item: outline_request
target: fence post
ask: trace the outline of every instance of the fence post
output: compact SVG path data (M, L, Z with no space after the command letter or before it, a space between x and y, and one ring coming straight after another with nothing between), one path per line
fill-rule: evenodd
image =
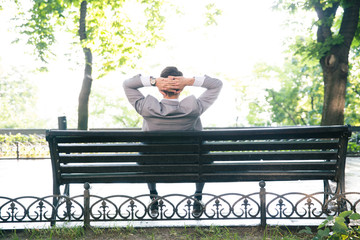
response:
M15 142L16 148L16 158L18 161L20 157L19 142L18 141Z
M66 116L59 116L58 119L58 129L61 130L67 130L67 121ZM69 184L65 184L64 193L64 195L69 196L70 192L70 186Z
M265 186L266 184L262 179L259 183L260 189L259 196L260 194L260 213L261 223L261 227L265 227L266 225L266 191Z
M90 186L88 182L87 181L84 185L85 190L84 191L84 225L85 229L89 228L90 226L90 190L89 192Z
M59 117L58 118L58 129L61 130L67 130L67 121L66 116L61 116Z

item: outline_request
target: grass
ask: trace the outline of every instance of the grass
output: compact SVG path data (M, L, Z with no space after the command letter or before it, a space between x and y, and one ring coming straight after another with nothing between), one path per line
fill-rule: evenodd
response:
M303 228L298 228L294 227L290 228L286 227L268 227L264 228L258 227L220 227L216 226L206 227L191 227L161 228L135 228L131 226L124 228L117 227L111 228L106 228L92 227L86 230L82 227L74 227L64 228L56 227L44 229L33 229L0 231L0 239L9 239L13 240L22 239L55 239L102 239L106 240L115 239L139 240L137 239L152 240L199 240L213 240L217 239L226 240L267 240L271 239L278 240L300 240L311 239L316 235L314 234L304 233Z

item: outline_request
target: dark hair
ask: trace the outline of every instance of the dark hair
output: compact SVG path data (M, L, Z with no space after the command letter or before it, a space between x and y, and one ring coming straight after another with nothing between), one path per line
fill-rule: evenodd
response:
M178 68L171 66L166 67L162 72L161 71L160 77L167 78L169 76L183 76L183 73L177 69Z

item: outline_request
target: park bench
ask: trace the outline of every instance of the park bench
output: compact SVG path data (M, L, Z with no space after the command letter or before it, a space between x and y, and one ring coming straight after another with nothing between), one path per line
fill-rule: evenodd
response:
M207 182L273 181L308 180L324 180L325 192L330 192L328 181L333 181L336 185L336 193L343 193L345 189L345 165L348 139L351 135L350 126L296 126L294 127L246 128L214 129L197 132L178 131L170 132L145 132L138 130L92 130L88 131L74 130L47 130L46 137L50 148L53 176L53 195L60 195L60 186L78 183L145 183L149 182L166 183ZM69 189L65 186L65 194L69 194Z

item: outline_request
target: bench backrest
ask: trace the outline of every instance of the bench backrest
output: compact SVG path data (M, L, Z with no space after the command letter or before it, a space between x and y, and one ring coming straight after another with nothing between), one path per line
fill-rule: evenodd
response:
M335 181L344 178L344 171L348 138L352 135L349 126L313 126L308 127L250 128L214 130L207 130L199 132L154 132L110 130L99 131L55 130L47 130L46 137L50 147L54 180L56 184L79 183L113 183L178 182L222 182L245 181L274 180L301 180L330 179Z

